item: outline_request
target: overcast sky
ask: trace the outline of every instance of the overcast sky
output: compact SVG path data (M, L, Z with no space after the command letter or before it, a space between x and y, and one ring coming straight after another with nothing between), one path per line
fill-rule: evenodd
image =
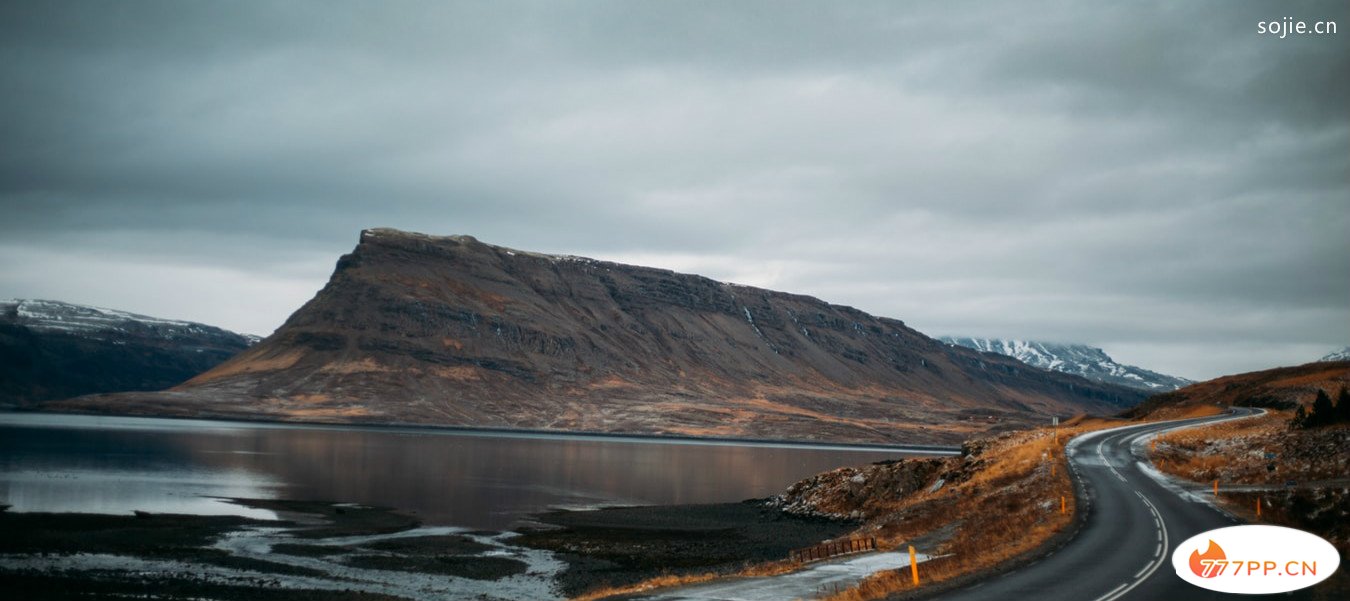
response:
M198 321L265 336L320 288L363 227L388 226L434 234L470 234L493 244L652 265L817 297L901 320L926 333L1083 342L1103 347L1119 360L1191 379L1303 363L1350 342L1350 2L1247 2L763 2L106 2L41 1L0 3L0 297L49 298ZM1338 21L1337 35L1261 36L1257 22L1285 18Z

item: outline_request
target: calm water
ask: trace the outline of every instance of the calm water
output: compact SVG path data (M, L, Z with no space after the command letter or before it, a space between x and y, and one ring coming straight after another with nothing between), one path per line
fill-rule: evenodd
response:
M0 502L15 506L10 511L124 513L136 509L158 512L229 513L272 518L271 512L245 509L220 501L219 497L310 499L390 506L417 513L428 524L504 530L526 515L553 507L722 502L773 495L799 479L825 470L904 456L903 452L880 449L754 445L574 436L472 433L393 428L318 427L194 420L0 413Z

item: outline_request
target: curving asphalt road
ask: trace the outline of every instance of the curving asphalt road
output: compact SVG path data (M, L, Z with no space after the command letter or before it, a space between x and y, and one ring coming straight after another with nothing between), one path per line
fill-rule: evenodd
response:
M1175 545L1202 531L1234 525L1236 520L1208 503L1208 495L1189 491L1167 481L1144 462L1144 443L1162 431L1256 415L1260 410L1236 408L1225 415L1117 428L1084 434L1069 443L1066 454L1082 495L1079 509L1087 511L1086 522L1074 538L1051 555L1018 570L938 597L945 601L1003 601L1025 599L1040 601L1153 601L1251 598L1205 590L1187 583L1174 573L1170 558ZM1303 598L1308 589L1290 594L1280 595L1281 599Z

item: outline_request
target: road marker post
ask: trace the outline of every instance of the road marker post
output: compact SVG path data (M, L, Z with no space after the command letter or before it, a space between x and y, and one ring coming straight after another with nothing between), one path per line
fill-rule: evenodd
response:
M1066 511L1066 496L1061 496L1061 508L1060 513L1065 515Z
M918 586L920 582L919 577L917 564L916 551L914 546L910 545L908 548L909 552L912 578L912 582L914 586Z
M1256 517L1259 519L1261 516L1261 508L1262 500L1258 495L1256 502Z
M1219 481L1220 480L1216 479L1213 482L1213 493L1216 498L1217 498L1219 493L1218 488Z

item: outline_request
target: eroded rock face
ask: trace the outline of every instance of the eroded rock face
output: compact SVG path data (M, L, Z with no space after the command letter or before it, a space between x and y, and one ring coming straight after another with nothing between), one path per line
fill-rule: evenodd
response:
M1045 415L1116 411L1142 400L1139 392L1031 368L1019 362L942 344L896 321L803 296L719 282L698 276L568 256L543 255L489 245L467 236L435 237L388 230L366 230L354 252L341 258L328 285L264 342L167 394L84 398L58 405L63 409L136 411L312 420L394 422L742 437L861 441L952 442L975 432L1021 425Z

